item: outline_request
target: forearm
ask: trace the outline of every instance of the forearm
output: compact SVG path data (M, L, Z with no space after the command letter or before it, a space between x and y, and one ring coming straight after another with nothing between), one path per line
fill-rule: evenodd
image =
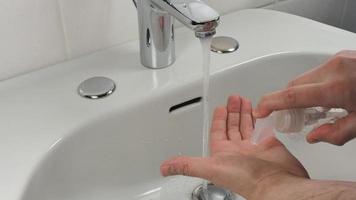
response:
M295 200L313 199L311 200L352 200L356 199L356 183L347 182L335 181L321 181L309 180L305 185L304 193L305 194L301 195L301 198Z
M251 198L248 200L253 200L257 199L262 200L352 200L356 199L356 183L349 182L333 181L322 181L306 179L302 178L298 178L294 176L288 176L286 179L286 177L274 180L263 186L263 189L261 189Z

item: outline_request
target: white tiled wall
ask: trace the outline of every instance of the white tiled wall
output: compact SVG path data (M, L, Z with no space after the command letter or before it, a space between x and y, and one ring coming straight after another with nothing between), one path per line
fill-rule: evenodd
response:
M10 77L16 74L22 73L60 61L66 58L64 39L57 1L58 0L0 0L0 80Z
M0 0L0 80L2 80L55 63L83 55L137 38L137 22L136 11L131 0ZM342 20L343 2L348 1L348 6L355 8L355 0L206 0L210 5L223 14L240 9L260 7L269 7L309 17L336 25L342 24L356 31L355 21L348 21L348 16L355 18L355 9L346 9L344 20Z
M63 22L65 28L64 30L69 56L70 58L89 53L95 50L103 48L134 39L138 37L137 18L136 8L134 6L131 0L58 0L61 10Z
M74 57L89 53L95 50L108 47L109 46L127 41L132 40L138 37L136 10L131 0L58 0L61 8L67 43L69 57ZM275 0L207 0L207 3L216 9L221 13L225 13L240 9L247 8L259 7L270 4Z

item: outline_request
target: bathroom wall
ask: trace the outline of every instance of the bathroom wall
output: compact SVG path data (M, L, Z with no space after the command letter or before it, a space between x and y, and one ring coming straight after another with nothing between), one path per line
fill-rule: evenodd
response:
M136 10L130 0L19 0L0 0L0 81L24 73L93 52L94 51L129 41L137 38L137 23ZM355 17L351 9L345 9L345 21L341 19L345 0L205 0L222 14L241 9L261 7L281 10L308 17L339 26L341 24L350 29L355 29L354 22L346 20L348 15ZM355 6L355 0L349 0L348 4Z
M70 58L86 54L95 50L134 39L138 37L136 11L131 0L58 0L61 8L63 22L65 29L65 33L68 50L68 55ZM207 0L207 2L221 13L225 13L240 9L247 8L260 7L274 2L274 0Z
M28 71L54 63L66 59L64 38L60 16L59 8L56 0L0 0L0 80Z
M356 1L354 0L347 0L345 7L345 11L343 17L341 27L345 29L356 33Z
M277 4L269 7L273 9L305 17L335 26L340 27L341 25L346 0L295 0L291 1L285 0ZM356 2L353 0L352 1Z

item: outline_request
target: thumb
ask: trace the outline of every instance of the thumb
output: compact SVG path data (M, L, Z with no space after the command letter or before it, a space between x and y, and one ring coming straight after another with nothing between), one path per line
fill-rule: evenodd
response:
M347 116L343 118L336 121L335 123L331 124L325 124L311 132L307 137L307 141L310 143L316 143L322 141L341 146L356 137L356 113L352 113Z
M211 179L212 177L212 163L210 159L209 158L205 158L191 157L180 156L175 158L174 159L163 162L160 168L161 174L164 176L181 175L195 177L201 178L212 181Z

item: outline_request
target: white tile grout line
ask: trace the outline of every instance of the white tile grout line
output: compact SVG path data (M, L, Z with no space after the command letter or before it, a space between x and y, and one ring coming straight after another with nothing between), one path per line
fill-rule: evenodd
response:
M56 0L57 2L57 3L59 10L60 17L62 29L62 31L64 38L64 43L66 55L66 60L69 60L71 58L71 54L69 46L68 36L64 20L63 15L64 11L63 13L63 7L61 3L60 4L60 0Z
M347 10L348 5L348 1L350 0L345 0L343 9L342 14L340 21L340 27L343 28L344 26L344 22Z

